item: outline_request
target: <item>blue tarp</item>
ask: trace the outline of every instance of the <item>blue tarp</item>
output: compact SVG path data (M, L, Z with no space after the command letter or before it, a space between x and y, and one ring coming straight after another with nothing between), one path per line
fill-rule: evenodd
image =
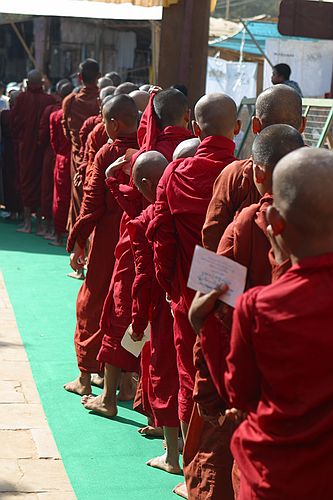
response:
M246 24L248 28L264 52L265 50L266 40L271 39L275 39L290 40L290 39L303 41L307 42L311 41L320 42L320 40L309 38L293 37L283 36L278 32L277 23L273 22L268 22L248 21ZM231 50L236 52L240 52L243 38L243 32L245 31L245 36L244 53L250 54L258 56L262 56L262 54L249 35L244 28L238 33L228 38L215 40L209 43L210 48L211 47L221 48Z

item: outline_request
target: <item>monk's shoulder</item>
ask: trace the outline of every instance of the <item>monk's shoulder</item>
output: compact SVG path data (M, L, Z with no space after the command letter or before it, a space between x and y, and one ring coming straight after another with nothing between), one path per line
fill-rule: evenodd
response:
M109 162L108 165L112 162L114 155L112 144L106 143L99 150L96 155L95 160L96 163L104 164L108 162Z
M72 93L65 97L62 103L62 108L64 111L65 112L69 110L73 102L76 98L76 94L77 93L73 92Z
M223 169L219 175L216 180L216 186L228 184L229 185L239 184L242 183L243 177L247 174L249 170L252 170L253 162L251 158L244 160L236 160L229 164Z

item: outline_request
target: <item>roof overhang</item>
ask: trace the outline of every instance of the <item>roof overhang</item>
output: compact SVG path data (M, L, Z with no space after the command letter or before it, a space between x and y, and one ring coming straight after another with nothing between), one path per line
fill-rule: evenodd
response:
M7 21L1 19L3 14L7 15L34 16L50 16L82 18L125 20L162 20L162 7L147 7L135 6L130 3L115 4L89 0L57 0L56 2L36 0L0 0L0 24ZM10 16L10 22L14 22L12 16Z

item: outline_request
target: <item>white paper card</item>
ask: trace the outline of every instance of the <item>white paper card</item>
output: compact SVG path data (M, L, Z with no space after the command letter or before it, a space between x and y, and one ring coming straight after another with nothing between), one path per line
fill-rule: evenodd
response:
M204 293L208 293L222 284L228 284L229 290L220 298L228 305L235 307L236 300L243 292L245 287L247 268L244 266L226 257L218 255L197 245L194 252L187 286L192 289Z
M131 324L127 329L123 337L121 342L121 346L136 357L138 357L140 354L146 342L150 340L150 323L144 333L142 340L136 342L132 340L131 335L133 332Z

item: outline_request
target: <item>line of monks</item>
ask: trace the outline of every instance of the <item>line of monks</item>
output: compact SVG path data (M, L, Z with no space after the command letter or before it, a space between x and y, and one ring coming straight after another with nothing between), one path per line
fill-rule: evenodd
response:
M139 431L144 435L164 437L165 451L146 464L173 474L184 474L185 481L174 488L177 495L194 500L219 499L324 500L332 498L330 475L332 471L333 385L332 354L333 338L333 152L305 147L302 136L305 125L301 99L295 90L280 83L258 95L252 126L255 138L250 159L236 160L234 138L241 129L234 100L223 93L202 96L196 104L192 121L186 94L174 88L136 88L133 84L116 82L100 91L98 84L100 77L97 61L87 60L80 65L81 88L68 94L70 85L65 82L58 88L63 107L43 92L41 78L37 71L29 74L27 91L18 95L13 110L13 124L19 147L19 177L25 220L23 231L31 231L31 213L39 211L47 222L52 219L52 195L49 199L52 166L46 155L55 152L53 214L57 243L68 229L67 249L74 272L87 272L77 298L74 342L79 373L76 379L64 385L67 391L78 394L85 409L109 418L117 416L117 401L134 399L133 408L147 416L147 426ZM233 309L222 301L227 283L207 294L196 293L186 286L195 245L202 246L247 267L246 290ZM134 342L141 341L149 325L151 333L138 358L123 347L123 337L129 333ZM31 139L48 121L51 141L48 136ZM92 396L92 384L104 387L100 396ZM182 467L178 455L184 443Z

